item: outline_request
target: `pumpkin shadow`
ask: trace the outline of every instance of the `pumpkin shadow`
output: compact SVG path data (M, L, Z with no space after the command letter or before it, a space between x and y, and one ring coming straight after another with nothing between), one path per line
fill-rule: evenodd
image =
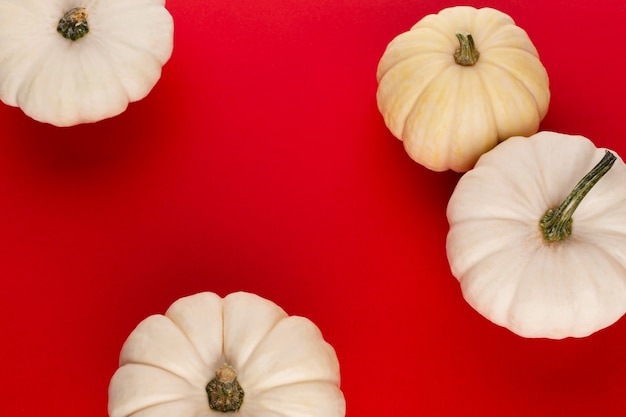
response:
M175 129L169 117L167 126L163 126L165 118L159 113L163 112L158 103L166 98L147 97L143 101L129 104L128 109L120 115L97 122L69 127L60 127L38 122L27 117L18 108L11 109L4 122L11 125L10 132L0 139L5 159L10 166L10 172L27 181L75 189L78 184L88 188L102 181L109 181L133 175L164 152L169 145L167 132Z

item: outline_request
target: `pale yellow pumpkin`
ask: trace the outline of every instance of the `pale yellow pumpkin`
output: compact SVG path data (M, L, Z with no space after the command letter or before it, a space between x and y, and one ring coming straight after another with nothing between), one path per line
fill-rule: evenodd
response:
M438 13L426 16L408 31L399 35L389 43L378 65L377 74L378 85L377 104L386 124L394 136L402 140L410 157L431 170L442 171L450 169L461 172L469 170L481 155L509 137L517 135L526 136L536 133L548 109L550 97L548 76L536 49L526 32L515 24L511 17L495 9L458 6L445 9Z

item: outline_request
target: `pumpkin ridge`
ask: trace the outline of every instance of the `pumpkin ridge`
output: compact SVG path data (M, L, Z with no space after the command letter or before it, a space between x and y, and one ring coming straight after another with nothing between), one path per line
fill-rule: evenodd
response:
M55 58L52 52L44 53L35 61L31 63L30 70L26 73L21 74L23 80L20 85L16 90L16 95L18 106L22 106L24 104L21 99L23 97L27 95L26 92L30 91L37 78L46 74L45 68L50 61ZM50 46L39 46L40 50L51 51L55 50ZM48 45L56 43L54 42L47 42Z
M483 221L488 222L492 221L497 222L518 223L521 227L522 226L526 227L530 225L525 221L519 218L514 217L510 216L495 216L492 214L487 214L483 217L468 217L458 220L454 221L455 225L462 225L465 223L474 223L478 221Z
M474 198L462 197L453 194L446 209L446 215L450 222L457 223L466 221L487 220L517 221L524 224L529 219L540 219L549 205L543 201L538 204L525 193L525 189L521 188L510 172L510 164L501 165L502 160L490 158L493 154L486 154L480 158L484 163L478 165L459 180L466 187L475 187L481 182L481 178L492 177L492 185L489 189L488 198L483 198L486 192L484 188L482 193L478 194L481 198ZM461 198L470 201L475 205L479 204L488 206L491 210L478 212L471 210L467 210L470 206L464 205L463 211L457 205L456 201ZM515 190L512 196L507 195L507 201L503 201L503 196L492 196L493 191L506 190ZM498 145L503 147L514 146L514 141L508 139ZM517 161L534 161L529 157L517 158ZM507 215L500 214L502 208L507 208ZM534 172L539 170L533 169L528 171Z
M472 99L466 99L464 94L460 93L464 88L464 80L466 83L468 77L476 74L475 68L462 66L456 63L448 68L453 74L452 76L455 83L454 88L450 91L453 95L448 96L448 101L452 114L458 116L451 120L445 120L450 123L446 127L455 133L440 135L440 139L445 139L445 144L439 143L436 145L446 153L445 158L448 162L446 164L450 169L461 172L469 170L469 166L463 164L465 157L459 161L456 155L459 151L459 136L466 137L464 134L459 135L455 134L466 130L463 123L463 115L468 112L468 103L472 103ZM465 166L459 166L460 163Z
M146 86L152 85L152 79L151 70L147 64L142 65L141 77L129 77L124 75L125 70L118 65L111 65L118 80L123 87L123 91L130 102L135 102L140 100L146 96L154 86L146 89ZM101 51L107 50L106 55L110 58L109 61L113 63L112 54L108 51L112 48L122 49L126 51L130 51L137 48L130 43L122 40L115 40L112 38L108 38L105 43L100 44ZM145 50L142 53L144 58L149 58L155 68L160 65L159 76L162 72L162 66L166 63L161 61L153 51ZM121 80L128 77L134 84L124 84ZM137 67L134 71L138 71Z
M103 29L99 24L99 20L95 22L94 30L104 30L107 34L107 41L116 46L123 46L136 52L138 50L154 58L155 62L160 66L164 66L171 57L173 50L173 44L165 51L162 44L153 42L145 47L141 41L134 42L134 36L137 30L126 30L122 33L113 29L105 24ZM167 27L159 27L158 30L163 31L163 29L173 29L173 19L171 15L163 5L151 5L150 9L142 10L140 15L133 19L133 22L138 21L138 22L157 21L162 24L167 25ZM129 15L137 13L126 12L121 10L113 12L107 9L106 13ZM138 25L139 29L139 35L142 35L142 31L146 25ZM113 22L116 20L109 18L101 20L104 22ZM141 40L144 36L139 36L136 38ZM116 5L122 2L117 2Z
M146 362L142 361L134 361L130 362L126 362L123 366L130 364L150 367L153 368L158 369L165 372L174 377L178 378L187 382L190 386L194 386L192 382L186 377L177 373L172 370L167 368L164 366L153 363Z
M429 29L440 34L447 39L450 39L450 36L454 37L455 28L450 22L450 18L447 16L443 16L442 13L444 14L452 12L452 14L456 14L454 10L448 10L452 8L442 10L438 13L432 13L425 16L410 28L410 31L421 29ZM456 38L452 41L455 42Z
M518 50L522 50L530 53L537 58L539 58L537 49L530 38L527 32L522 28L513 23L514 24L499 27L496 31L489 36L483 39L483 47L486 50L496 49L502 47L507 47Z
M226 333L225 335L226 325L225 320L226 316L225 312L226 302L225 304L226 296L222 301L222 354L226 362L235 367L237 373L241 376L244 371L249 360L254 357L257 350L263 343L262 343L284 319L291 317L281 307L274 303L255 295L253 302L263 301L269 302L276 307L281 310L284 314L281 318L273 322L267 330L262 336L255 340L254 346L252 346L249 340L246 346L250 346L247 357L244 359L243 363L233 363L226 348ZM248 293L240 292L229 294L227 297L232 297L238 294L245 296L252 296Z
M489 111L491 122L491 126L496 133L497 131L497 143L502 141L502 137L499 131L493 106L494 101L494 97L492 96L485 80L485 76L484 71L477 71L479 81L480 81L482 91L486 94L489 99L485 100L489 109Z
M152 403L143 407L138 408L126 417L133 417L137 415L138 413L142 413L148 410L155 408L160 407L167 404L171 404L182 401L189 401L189 399L185 397L178 399L164 400Z
M122 348L119 361L121 366L132 363L162 370L185 380L191 385L202 383L206 375L204 371L206 364L202 357L181 328L167 316L160 314L155 314L143 320L128 337ZM182 354L183 351L185 360L179 360L178 356Z
M249 352L249 356L245 359L244 363L238 364L239 368L238 371L245 369L246 365L250 359L254 357L258 349L262 346L263 342L272 332L277 326L284 318L274 323L262 337L258 339L256 344L251 348ZM224 351L225 357L227 352Z
M529 268L536 266L535 259L537 255L542 248L541 246L533 246L532 252L527 252L525 256L528 260L521 270L516 271L516 275L514 284L514 288L511 293L511 297L508 301L506 309L502 315L503 320L493 321L498 325L512 329L518 334L523 335L527 332L520 330L526 327L524 320L520 321L519 317L524 317L523 313L521 316L515 312L520 302L523 304L521 286L525 282L524 277L527 276ZM489 320L493 320L493 314L485 314L481 310L481 314L485 315ZM511 280L512 276L507 276L505 280Z
M182 328L178 326L178 324L174 322L175 326L180 329L181 333L183 334L185 338L192 347L202 362L204 362L203 355L202 357L202 352L200 352L199 347L195 345L187 333ZM223 335L222 337L222 357L223 355ZM208 365L210 364L205 364Z
M455 270L455 275L461 276L465 275L468 271L471 271L474 265L486 260L499 252L513 248L516 251L519 247L519 241L512 240L508 241L508 237L497 235L491 239L507 239L506 246L497 245L493 245L489 251L485 251L471 263L472 266L461 271ZM454 228L458 231L457 226L462 226L467 223L475 223L479 221L488 225L489 223L500 222L507 224L514 222L519 223L520 229L528 227L528 224L520 220L516 219L506 218L489 220L485 219L480 220L468 218L468 219L460 221L455 221L455 225ZM524 235L524 233L520 232L520 237ZM451 245L448 249L452 249Z
M407 132L407 131L411 126L414 122L415 114L420 106L420 102L424 95L426 91L432 89L432 83L436 80L442 77L450 72L454 67L451 66L444 69L443 72L436 73L424 87L417 96L413 97L413 103L410 109L404 118L404 123L402 131L402 138L410 137ZM423 143L425 141L420 139L419 142ZM416 142L411 140L408 142ZM425 140L430 140L430 137Z
M407 94L406 90L398 87L399 85L406 84L408 81L399 80L394 78L395 72L400 70L399 66L404 65L410 65L411 56L409 58L400 62L384 74L379 84L381 86L392 84L394 90L399 92L393 101L380 99L383 90L379 87L377 91L377 105L384 103L390 103L385 109L381 109L386 124L394 135L399 139L404 140L404 133L408 117L425 90L438 76L440 70L432 71L426 70L424 80L421 84L421 89L416 89L416 93L404 98L403 94ZM394 111L394 106L404 101L411 103L407 110L402 112ZM441 66L441 70L445 70L446 65L442 58L441 62L429 62L425 68L428 69L433 67L437 68ZM397 124L401 126L401 129L396 129ZM384 90L389 90L388 85ZM389 118L391 114L394 118Z
M187 341L198 356L201 362L204 362L203 356L198 347L194 344L192 340L184 329L182 328L175 322L170 318L166 316L174 325L180 332L184 337L186 341ZM161 369L168 371L168 370L154 364L144 364L146 365ZM175 373L171 372L169 372L175 375L177 375ZM223 354L223 350L222 348L222 352Z
M592 265L587 262L577 262L574 270L583 272L578 277L583 276L585 281L595 285L586 285L587 289L585 292L568 284L573 279L570 277L565 281L566 307L568 307L566 313L568 319L567 334L578 337L587 335L593 331L586 326L582 327L584 333L580 329L572 334L572 328L581 327L578 323L584 323L589 321L590 316L593 317L591 321L597 323L601 322L604 328L617 320L612 313L608 315L611 319L607 322L607 303L602 301L602 287L607 288L606 281L607 274L605 273L600 276L596 273L597 264ZM593 258L596 255L600 255L602 260L603 265L607 259L613 266L615 262L609 258L604 258L605 250L598 246L592 245L585 241L579 240L575 242L577 246L585 245L593 250L598 252L589 258ZM567 258L576 258L576 255L569 253L575 250L570 247L562 247L561 250L567 254ZM600 308L589 308L590 303ZM605 285L596 285L596 283L605 281ZM626 311L622 308L620 316ZM563 308L557 304L556 308ZM615 303L609 304L614 307ZM612 283L607 286L612 287ZM612 273L610 276L616 276ZM623 280L619 282L623 284ZM591 298L587 298L590 294ZM611 311L615 311L612 307Z
M410 56L405 57L395 62L391 65L387 67L385 71L381 73L379 80L378 79L379 84L383 82L389 75L394 70L398 70L398 66L406 64L412 64L414 60L419 62L424 59L428 55L433 55L437 57L441 56L441 63L433 62L432 63L433 59L428 59L429 63L432 65L440 64L443 67L447 66L443 59L447 60L449 58L447 53L435 51L422 51L414 54ZM431 80L439 75L436 73L431 76ZM431 71L426 71L427 73Z
M495 38L501 31L506 30L511 26L517 26L512 17L496 9L489 7L483 7L476 10L473 26L480 29L475 33L480 33L481 39L480 38L481 47L487 49L489 48L489 40Z
M115 95L118 100L112 100L107 94L103 94L107 103L121 102L123 106L113 106L109 105L110 113L110 117L120 114L127 108L129 100L127 92L121 83L119 74L111 64L110 59L100 59L99 65L106 65L110 70L110 75L109 80L118 85L112 87L110 82L104 86L96 84L100 89L93 89L83 96L81 95L69 94L70 97L78 97L81 102L86 103L85 98L92 100L91 103L101 97L100 92L103 91L109 92L116 87L120 87ZM80 106L81 109L75 112L74 117L75 120L70 122L70 124L85 122L90 122L98 119L98 115L94 115L90 105L85 106ZM79 63L81 70L79 73L84 74L90 73L85 69L92 63L82 59ZM90 38L89 42L95 46L95 41L98 39L96 34L89 33ZM102 55L102 51L100 48L97 55ZM118 94L121 92L125 93L122 95ZM66 116L64 119L67 120Z
M588 237L583 241L587 244L594 247L601 253L605 254L612 262L617 268L623 272L619 276L626 277L626 263L618 258L615 253L607 250L606 248L599 244L599 242L594 239L590 239ZM624 285L626 291L626 278L618 280Z
M323 338L321 331L312 321L307 318L293 315L281 320L265 338L256 346L254 351L250 356L250 362L255 364L241 373L242 385L244 378L252 389L268 390L282 386L289 386L291 382L305 382L314 379L318 379L334 381L335 385L339 385L340 376L338 372L339 364L334 348ZM258 379L260 369L259 364L272 367L272 375L262 379ZM291 348L288 354L277 356L275 346L279 345L284 349ZM291 338L288 342L283 341L286 335ZM308 376L306 380L302 380L303 372ZM297 379L293 379L297 373Z
M461 275L463 278L459 280L463 294L464 299L477 311L483 316L501 326L505 326L509 315L508 311L514 303L515 297L518 292L520 280L518 279L513 282L513 286L509 293L508 299L505 302L499 301L505 308L496 309L494 299L502 300L504 292L498 288L503 286L503 282L511 282L511 276L496 275L495 277L485 276L485 265L496 262L500 259L497 255L499 251L495 251L487 256L486 256L475 262ZM514 245L510 245L506 250L508 252L512 251L517 253L517 249ZM491 296L487 299L485 294L489 294ZM525 268L530 267L526 263ZM522 275L516 271L519 277Z
M104 60L111 71L115 75L114 79L117 84L124 93L126 99L130 101L131 99L126 88L121 80L122 78L119 73L119 69L116 69L116 66L112 64L114 59L108 48L103 43L101 38L96 34L92 34L90 41L93 44L94 48L97 48L100 54L107 57Z
M267 388L264 390L268 391L279 388L284 387L303 385L310 384L328 384L332 386L337 386L337 382L333 380L329 379L319 378L314 378L312 379L301 379L301 380L284 383L277 384Z
M528 55L535 60L539 61L538 55L531 52L525 49L517 47L507 46L503 46L495 45L485 49L491 52L486 55L491 55L495 53L500 53L504 52L506 54L513 52L514 53L518 53ZM498 62L496 59L490 62Z
M409 56L403 57L397 60L392 64L387 66L384 72L382 70L379 77L377 77L379 83L394 69L395 69L400 65L404 64L413 63L410 61L416 60L418 61L426 58L426 59L430 61L434 58L428 58L427 55L432 55L437 57L441 56L442 60L442 65L446 64L443 58L448 59L451 55L446 52L438 51L427 50L425 51L418 51ZM434 74L433 77L437 77L437 74Z
M522 132L519 127L513 131L514 133L503 132L503 130L510 129L510 123L506 122L500 125L496 124L494 129L497 134L499 144L514 136L524 136L529 135L536 131L543 117L539 107L539 101L525 82L507 69L506 67L502 67L492 62L485 59L482 63L483 66L481 75L487 77L485 73L490 69L497 76L502 73L515 86L516 96L527 97L527 104L522 108L534 117L531 118L536 121L536 127L529 129L530 124L526 123L522 124L527 128ZM503 103L505 108L508 103L505 96L500 96L498 88L488 88L485 84L485 91L492 101ZM497 122L498 118L494 109L494 120ZM519 120L515 119L515 124L519 126ZM516 106L513 110L513 112L520 108ZM512 90L505 90L507 92Z
M522 86L533 100L534 105L533 108L536 111L539 121L543 120L548 110L547 104L544 109L540 104L539 98L535 96L533 91L524 80L529 78L527 77L519 77L506 66L501 64L498 60L486 60L488 61L484 63L505 73L512 79L516 81L518 85ZM526 51L515 48L503 48L501 49L509 49L510 51L523 52L533 57L540 66L542 65L538 58Z
M621 273L616 274L613 279L621 284L623 290L626 290L626 279L620 277L626 277L626 265L616 257L614 253L607 251L606 249L599 245L597 241L586 239L584 243L594 248L598 253L603 255L610 264L612 268ZM589 270L588 276L595 282L599 280L604 281L610 275L606 274L599 276L593 270ZM598 292L596 291L597 304L601 306L602 302L597 298ZM585 268L589 269L589 266L585 264ZM626 305L622 311L626 312ZM595 285L598 289L601 286Z
M336 383L327 383L324 381L316 381L312 380L310 381L294 382L294 383L276 386L258 393L261 400L265 400L263 397L264 394L270 393L274 390L280 391L282 388L293 387L302 391L305 392L309 389L308 385L324 384L329 391L334 391L333 400L330 404L334 405L331 407L326 406L326 411L330 411L332 416L345 416L345 403L339 385ZM269 401L260 401L263 403L269 408L265 411L270 411L272 416L289 417L294 417L294 408L281 406L280 402L276 402L271 408ZM289 401L290 404L303 405L298 401ZM296 412L295 415L302 416L309 416L309 413L303 414ZM306 400L309 405L315 405L310 400ZM322 415L317 412L315 416Z
M263 345L263 341L269 336L278 325L282 321L289 317L294 317L292 316L288 316L282 318L274 323L262 337L258 338L255 344L249 351L247 358L245 358L244 362L237 364L237 372L241 375L242 371L245 370L247 364L251 358L254 359L255 355L260 347ZM223 347L222 351L227 363L231 363L229 360L227 353L224 347L225 337L222 337ZM222 326L223 329L226 326Z
M540 204L543 211L543 213L538 213L536 218L540 219L551 206L556 205L567 196L565 189L563 192L564 195L554 198L551 194L550 188L545 186L547 185L553 184L555 180L550 174L550 170L545 169L541 169L541 164L537 161L542 161L543 154L543 150L538 147L531 146L530 149L532 153L528 159L528 161L532 161L533 167L533 172L537 173L538 179L534 181L535 188L541 200L536 203ZM576 185L576 179L573 179L569 191ZM543 135L543 132L540 132L535 135Z
M183 305L186 306L192 303L194 303L201 297L207 295L215 295L216 298L219 298L220 308L220 312L223 311L223 299L215 294L208 292L195 293L197 294L184 297L179 299L170 306L163 315L174 324L174 325L184 337L200 360L208 369L213 365L210 361L210 358L205 358L206 354L202 350L202 345L195 342L203 342L201 341L195 341L190 334L185 329L183 323L179 321L181 313L189 313L179 306ZM221 356L219 362L223 362L223 357L224 353L223 348L223 313L222 315L221 332L220 336L222 340L220 351ZM176 314L172 319L173 309L178 309ZM210 374L206 374L207 381L211 378ZM207 305L212 301L208 300ZM214 371L212 368L210 372Z
M184 379L168 373L166 380L166 385L172 386L172 381L176 381L176 389L174 393L171 389L163 389L163 380L157 378L158 374L162 370L152 366L147 366L140 364L127 364L119 367L112 377L109 386L109 411L112 417L119 416L126 416L134 415L137 411L156 404L164 404L176 401L183 401L192 398L196 395L197 387L192 385ZM136 380L137 376L146 372L147 369L151 370L151 378L148 389L144 386L136 383L143 382L140 377L140 381ZM134 389L127 391L123 388L131 382L136 385ZM157 379L159 383L153 384ZM159 372L153 372L156 368Z

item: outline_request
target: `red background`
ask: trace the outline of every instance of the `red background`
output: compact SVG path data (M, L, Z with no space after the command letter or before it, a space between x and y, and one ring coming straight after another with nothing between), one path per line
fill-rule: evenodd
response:
M118 117L94 124L62 129L33 122L18 109L0 105L0 269L2 413L7 416L106 416L107 388L123 341L139 321L152 313L162 313L176 298L201 291L251 291L277 302L291 314L304 315L316 322L339 356L349 416L623 416L626 408L626 320L586 338L558 341L522 339L482 318L463 301L457 281L450 274L445 254L446 205L459 174L431 172L412 162L387 130L375 105L375 69L387 42L427 14L455 4L440 1L372 0L169 0L167 6L175 20L175 49L152 93ZM585 136L626 156L624 117L624 57L626 5L622 0L575 1L496 0L471 4L495 7L511 15L533 40L550 75L552 102L542 128Z

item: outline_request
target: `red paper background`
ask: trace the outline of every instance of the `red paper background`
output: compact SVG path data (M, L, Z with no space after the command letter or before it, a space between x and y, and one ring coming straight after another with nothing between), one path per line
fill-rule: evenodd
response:
M0 105L0 269L2 414L8 416L106 416L107 390L124 339L142 318L163 311L177 298L204 290L224 295L235 290L253 291L280 304L288 313L307 316L318 325L339 356L349 416L623 416L626 411L626 324L624 320L587 338L558 341L522 339L482 318L463 301L457 281L450 274L445 254L446 205L459 174L430 172L410 160L385 126L375 104L376 66L388 41L427 14L455 4L440 1L372 0L169 0L167 5L175 20L175 49L159 83L149 96L118 117L94 124L62 129L36 123L17 109ZM531 36L551 77L552 102L542 128L585 136L626 156L624 117L624 57L626 6L623 0L569 1L495 0L470 4L496 7L511 15Z

